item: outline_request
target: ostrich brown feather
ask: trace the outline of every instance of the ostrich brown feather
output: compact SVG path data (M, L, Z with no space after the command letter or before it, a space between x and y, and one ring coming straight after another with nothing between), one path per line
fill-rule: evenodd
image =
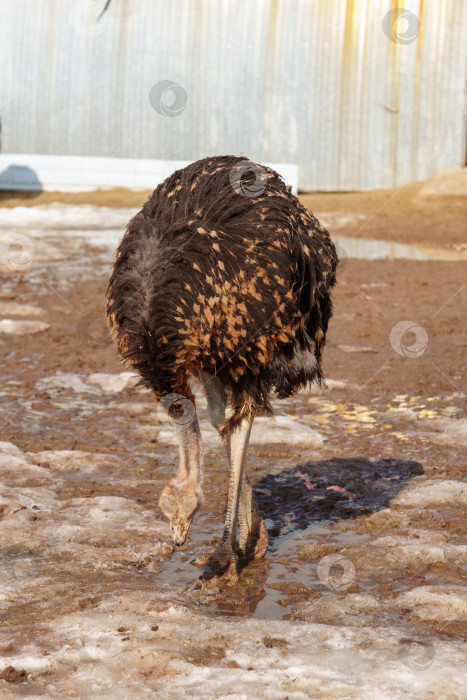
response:
M280 398L289 396L309 382L322 380L321 355L332 310L330 292L335 282L337 255L327 231L287 188L278 174L269 168L253 164L249 170L244 168L245 159L233 156L205 158L177 171L158 186L139 214L130 221L119 247L108 288L108 320L121 355L128 360L157 398L176 393L193 399L188 380L202 371L218 376L227 390L233 411L220 430L225 438L245 415L272 412L269 395L274 390Z

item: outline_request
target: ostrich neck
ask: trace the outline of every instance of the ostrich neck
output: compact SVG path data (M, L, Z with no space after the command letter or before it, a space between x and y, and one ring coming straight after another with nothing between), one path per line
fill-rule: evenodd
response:
M196 414L188 427L179 429L180 466L179 473L179 478L188 480L198 486L202 485L203 477L203 455L201 437L197 416Z

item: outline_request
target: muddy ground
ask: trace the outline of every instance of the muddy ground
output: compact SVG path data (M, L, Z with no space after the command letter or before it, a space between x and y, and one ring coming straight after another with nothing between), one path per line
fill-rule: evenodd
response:
M431 246L432 260L364 260L343 256L325 357L328 388L315 388L287 401L276 401L277 420L258 419L247 464L271 537L268 556L242 570L238 584L200 593L191 587L200 572L194 559L210 551L221 527L226 501L226 466L224 452L208 422L203 397L198 397L206 465L205 503L184 546L173 552L168 527L156 504L160 490L177 468L176 433L165 415L119 363L103 324L104 292L114 250L127 218L147 198L141 193L42 194L38 197L1 196L0 207L2 286L0 297L0 350L2 354L0 477L1 582L0 696L68 697L333 698L464 697L467 542L465 534L467 422L465 416L467 190L464 171L439 175L429 182L392 192L302 195L334 235Z

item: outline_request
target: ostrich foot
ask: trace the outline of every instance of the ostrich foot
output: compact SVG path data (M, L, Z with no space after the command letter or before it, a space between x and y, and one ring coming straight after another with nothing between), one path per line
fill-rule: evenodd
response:
M210 555L203 555L205 556L200 556L195 559L193 563L194 563L194 565L198 567L203 568L208 565L209 562L211 557Z
M227 582L235 582L239 579L237 574L238 558L231 545L224 545L217 549L209 560L206 569L195 584L195 589L210 587L217 584L221 578Z
M259 518L254 525L251 531L240 534L239 549L242 558L247 559L261 558L264 557L267 551L269 543L269 536L263 519Z
M210 543L212 547L210 554L201 555L195 559L192 563L196 566L203 568L206 567L214 556L216 550L218 545L218 538L213 538Z

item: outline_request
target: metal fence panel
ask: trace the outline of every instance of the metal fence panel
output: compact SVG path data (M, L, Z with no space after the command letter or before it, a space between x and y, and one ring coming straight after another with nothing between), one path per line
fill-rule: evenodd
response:
M335 190L392 187L429 177L437 168L461 166L463 158L464 96L467 61L467 2L463 0L171 0L113 0L101 20L95 21L106 0L0 0L0 110L3 152L191 160L216 153L243 154L255 160L298 163L301 189ZM382 23L385 15L399 8L399 22ZM163 81L170 81L182 87L162 92Z

